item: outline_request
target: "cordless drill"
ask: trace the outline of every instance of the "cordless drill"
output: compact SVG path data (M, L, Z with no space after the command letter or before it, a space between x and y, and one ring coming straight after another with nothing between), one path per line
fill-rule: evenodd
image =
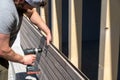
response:
M39 74L40 72L40 71L37 65L33 64L35 65L27 65L26 70L27 70L27 74ZM26 55L31 54L35 54L43 52L42 51L42 49L40 48L31 48L29 49L25 49L23 50L25 54Z

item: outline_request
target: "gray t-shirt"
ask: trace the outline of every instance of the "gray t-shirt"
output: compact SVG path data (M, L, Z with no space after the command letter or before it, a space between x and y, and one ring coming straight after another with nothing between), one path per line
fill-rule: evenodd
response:
M0 34L10 34L11 39L10 40L10 46L11 46L15 39L15 38L20 26L19 23L19 19L17 11L14 3L13 0L1 0L0 3Z

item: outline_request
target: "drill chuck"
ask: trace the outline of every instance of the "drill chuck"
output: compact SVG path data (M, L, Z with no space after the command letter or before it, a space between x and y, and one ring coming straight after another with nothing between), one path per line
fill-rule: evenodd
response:
M34 54L42 52L42 49L40 48L30 48L32 49L27 49L23 50L25 54Z

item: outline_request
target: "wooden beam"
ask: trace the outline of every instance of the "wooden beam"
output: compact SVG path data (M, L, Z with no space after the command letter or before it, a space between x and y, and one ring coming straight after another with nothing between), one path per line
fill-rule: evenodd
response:
M61 45L62 36L61 38L62 32L62 0L51 0L51 20L52 30L53 40L52 38L53 41L52 42L57 48L61 50L62 43Z
M98 80L117 80L118 63L119 47L119 30L120 22L119 24L120 18L120 12L119 7L120 7L118 3L120 3L116 0L102 0L101 16L101 24L100 39L100 48L99 52L100 50L99 55L99 75Z
M82 0L69 0L69 58L74 65L78 68L80 68L81 62L81 44L82 36L81 38L82 32Z

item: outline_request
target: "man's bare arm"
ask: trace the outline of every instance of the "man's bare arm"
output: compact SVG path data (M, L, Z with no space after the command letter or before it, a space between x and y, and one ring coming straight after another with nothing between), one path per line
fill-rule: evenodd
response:
M23 62L22 59L23 61L23 56L17 54L9 47L9 43L10 35L8 34L0 34L0 57L2 57L6 59L7 60L13 61L16 62L23 63Z
M36 56L34 55L30 55L22 56L18 54L17 54L9 47L9 43L10 35L6 34L0 34L0 57L1 57L7 60L20 63L25 64L33 64L31 63L35 60Z
M36 9L36 8L31 9L33 10L28 9L28 13L27 16L29 17L33 24L34 24L46 34L47 42L48 45L51 40L52 42L52 38L50 30L46 24L38 13Z

